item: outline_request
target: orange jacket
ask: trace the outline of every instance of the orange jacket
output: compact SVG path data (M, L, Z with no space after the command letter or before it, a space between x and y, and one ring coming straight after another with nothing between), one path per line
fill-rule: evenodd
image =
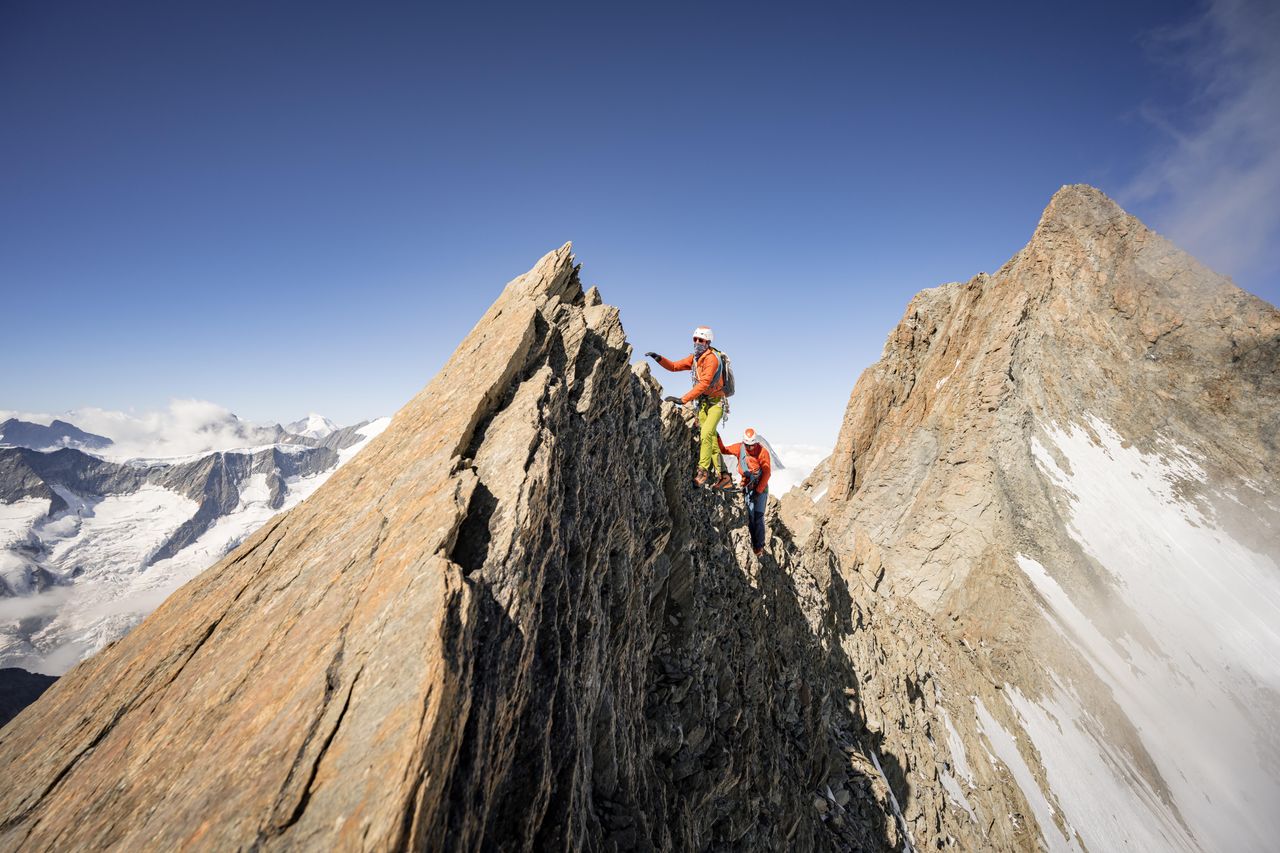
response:
M746 445L746 458L747 470L741 472L744 478L760 470L760 477L754 490L758 493L764 493L767 489L768 482L771 474L771 459L768 449L762 444ZM743 446L740 442L726 446L717 433L718 448L722 454L738 458L740 469L742 464L740 454Z
M723 374L713 388L711 383L719 366L719 357L709 348L697 361L696 382L693 388L681 398L686 403L703 396L714 398L722 398L724 379ZM675 362L660 356L657 362L666 369L673 372L692 370L694 366L694 354Z

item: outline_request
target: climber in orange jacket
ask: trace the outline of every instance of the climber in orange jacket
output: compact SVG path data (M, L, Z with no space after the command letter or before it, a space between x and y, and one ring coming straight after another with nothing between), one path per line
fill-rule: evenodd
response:
M681 404L696 403L700 432L700 447L699 464L694 483L704 485L714 472L717 476L715 487L720 488L731 485L732 479L728 472L722 472L721 456L716 452L718 437L717 428L725 410L723 357L711 346L714 334L709 327L701 326L693 331L694 352L683 359L672 361L654 352L644 353L668 371L674 372L688 370L693 371L693 387L682 398L670 397L665 399Z
M767 442L751 428L747 428L741 442L727 446L717 437L720 453L738 458L742 480L741 485L746 497L748 509L748 524L753 550L756 556L760 556L764 548L765 531L764 524L768 493L768 484L774 465L773 455Z

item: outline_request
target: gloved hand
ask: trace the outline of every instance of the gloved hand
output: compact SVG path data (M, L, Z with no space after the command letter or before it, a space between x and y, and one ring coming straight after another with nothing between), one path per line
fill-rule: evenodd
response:
M651 358L656 361L660 360L660 356L655 352L651 351L644 353L645 356Z
M665 402L669 402L674 403L677 405L683 405L684 402L682 398L675 396L668 396L663 398Z

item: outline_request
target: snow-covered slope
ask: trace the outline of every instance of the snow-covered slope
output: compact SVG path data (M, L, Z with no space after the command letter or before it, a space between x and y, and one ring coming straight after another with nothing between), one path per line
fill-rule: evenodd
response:
M996 272L918 293L886 344L883 356L856 383L836 450L801 491L784 501L784 516L802 533L813 531L853 571L869 573L878 591L938 624L984 674L940 696L971 767L986 763L1013 782L1027 806L1017 815L986 815L982 825L1030 835L1029 843L1052 850L1274 850L1280 821L1280 500L1280 312L1197 263L1092 188L1075 185L1056 193L1027 246ZM953 803L967 814L958 775L938 773ZM981 795L969 803L982 818Z
M329 419L315 413L311 413L304 419L288 424L284 428L287 432L309 438L322 439L326 437L339 429L338 425Z
M66 449L50 455L12 449L0 451L0 665L57 674L126 632L178 586L218 560L274 515L299 503L388 424L386 418L328 434L332 446L281 445L174 460L133 460L121 466Z
M1021 555L1018 562L1041 596L1050 621L1109 688L1167 785L1177 813L1165 808L1156 791L1144 786L1101 785L1078 778L1082 755L1126 770L1128 779L1142 780L1129 758L1109 748L1105 736L1067 686L1060 683L1036 704L1018 695L1028 733L1043 757L1050 782L1062 797L1076 780L1072 798L1081 813L1097 812L1100 805L1128 800L1129 825L1161 826L1165 833L1148 841L1169 848L1190 846L1177 824L1178 813L1198 839L1247 839L1252 849L1264 849L1280 832L1275 806L1280 803L1280 738L1276 734L1275 698L1280 692L1280 571L1275 556L1253 550L1222 528L1211 500L1191 501L1181 494L1182 485L1206 483L1207 476L1191 451L1170 442L1161 453L1144 453L1099 419L1089 417L1083 425L1046 429L1047 441L1035 443L1036 457L1047 480L1056 486L1071 536L1104 573L1111 613L1090 618L1090 597L1067 592L1035 559ZM1093 850L1115 836L1115 825L1078 826ZM1106 634L1097 625L1106 618L1124 631ZM1144 813L1154 820L1133 821L1131 816Z

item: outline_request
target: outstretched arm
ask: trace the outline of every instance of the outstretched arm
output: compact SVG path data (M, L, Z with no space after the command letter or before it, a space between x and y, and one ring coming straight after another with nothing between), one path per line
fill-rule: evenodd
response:
M693 359L692 355L678 361L672 361L660 355L651 352L645 354L651 357L660 365L668 371L676 372L690 370L693 365Z
M739 452L740 444L726 446L723 441L718 432L717 433L717 441L719 446L719 450L722 455L737 456Z

